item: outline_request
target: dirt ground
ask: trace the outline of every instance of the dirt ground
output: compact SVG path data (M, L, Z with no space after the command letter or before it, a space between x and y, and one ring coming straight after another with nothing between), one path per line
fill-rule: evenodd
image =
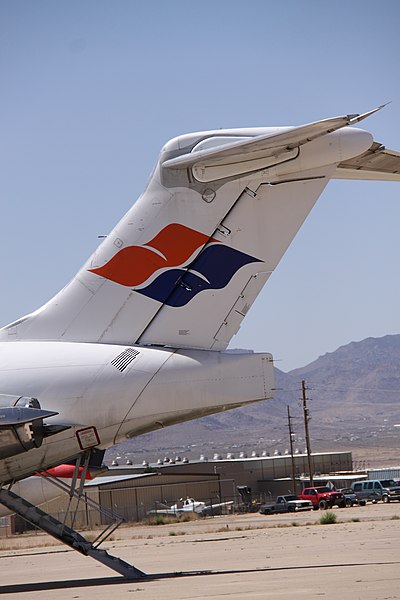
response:
M94 560L58 545L48 545L52 540L45 535L18 536L0 541L0 595L6 598L38 598L45 600L78 598L104 600L125 598L143 600L199 600L207 598L236 600L269 599L279 600L306 599L387 600L400 599L400 502L334 510L338 523L327 525L318 524L322 512L266 516L255 514L215 517L184 523L173 523L165 525L138 525L118 530L105 546L109 552L133 564L151 576L145 579L128 581Z
M390 446L388 445L383 447L377 446L373 448L357 447L352 447L348 449L352 451L353 464L363 464L365 469L386 468L390 468L399 467L400 465L399 447L397 442L397 446Z

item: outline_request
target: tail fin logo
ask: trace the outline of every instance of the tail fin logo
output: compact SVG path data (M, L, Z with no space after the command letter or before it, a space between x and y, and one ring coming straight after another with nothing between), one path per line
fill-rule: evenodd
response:
M180 224L167 225L153 239L143 246L131 246L122 249L101 267L89 271L124 286L135 288L136 292L173 307L185 306L195 295L204 290L224 288L240 268L252 262L261 262L260 260L223 244L209 236ZM192 262L188 262L199 248L211 242ZM159 270L163 271L154 278L152 276ZM150 284L142 287L150 279Z
M176 266L185 263L197 249L208 241L210 237L180 224L170 224L160 231L153 239L143 246L130 246L122 249L103 266L89 271L114 282L129 287L135 287L144 283L158 270Z

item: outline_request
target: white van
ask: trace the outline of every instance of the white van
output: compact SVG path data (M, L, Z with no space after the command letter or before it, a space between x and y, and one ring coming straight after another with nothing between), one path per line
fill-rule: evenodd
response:
M356 495L358 500L362 500L376 502L380 500L386 503L395 500L400 500L400 485L393 480L390 479L386 480L367 480L353 483L351 487Z

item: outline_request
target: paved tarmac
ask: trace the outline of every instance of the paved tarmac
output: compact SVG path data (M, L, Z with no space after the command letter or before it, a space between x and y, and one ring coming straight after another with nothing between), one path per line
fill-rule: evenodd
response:
M275 516L247 515L217 517L198 521L157 526L137 526L117 531L117 539L105 545L109 552L133 564L150 575L146 580L127 581L94 560L59 546L33 547L51 540L43 535L0 541L0 586L0 596L12 599L83 599L194 600L214 598L223 600L262 599L287 600L300 599L391 600L400 599L400 503L334 510L339 522L329 525L317 524L322 512Z

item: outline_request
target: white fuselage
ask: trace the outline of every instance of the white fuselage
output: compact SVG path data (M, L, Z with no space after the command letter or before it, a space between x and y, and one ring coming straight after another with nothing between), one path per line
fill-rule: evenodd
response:
M124 361L125 346L61 342L0 342L0 389L3 394L38 398L42 406L58 413L47 423L71 426L66 430L45 439L41 447L0 461L0 482L23 477L42 469L67 461L82 451L76 432L89 427L95 428L99 439L98 447L105 448L127 437L252 401L272 396L273 372L271 356L266 354L228 354L194 350L182 352L160 348L137 348L133 359L127 365Z

